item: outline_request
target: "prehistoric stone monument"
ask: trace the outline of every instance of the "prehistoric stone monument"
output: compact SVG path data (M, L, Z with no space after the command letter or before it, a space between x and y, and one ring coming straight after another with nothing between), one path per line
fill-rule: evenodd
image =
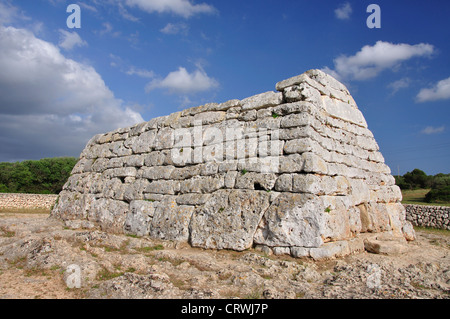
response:
M310 70L301 75L276 83L277 92L267 92L241 100L233 100L219 104L214 103L192 108L130 127L95 136L89 141L62 192L50 216L83 226L96 225L107 231L185 242L195 247L242 250L256 246L266 251L297 256L310 256L316 259L347 254L364 249L365 234L382 233L384 238L414 240L414 231L410 223L405 220L405 208L400 204L401 194L362 114L345 86L330 76L318 70Z

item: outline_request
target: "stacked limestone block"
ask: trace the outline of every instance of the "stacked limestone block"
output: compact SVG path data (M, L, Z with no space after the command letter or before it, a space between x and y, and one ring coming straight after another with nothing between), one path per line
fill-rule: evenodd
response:
M277 92L267 92L241 100L233 100L220 104L214 103L192 108L130 127L93 137L88 143L63 190L51 216L68 221L83 220L96 225L107 231L132 234L161 239L189 242L192 246L216 249L231 249L241 251L255 246L281 254L319 258L343 255L364 249L361 233L383 233L395 238L414 239L414 231L410 223L405 220L405 210L400 203L401 193L395 183L363 116L345 86L330 76L318 70L311 70L299 76L280 82L276 86Z

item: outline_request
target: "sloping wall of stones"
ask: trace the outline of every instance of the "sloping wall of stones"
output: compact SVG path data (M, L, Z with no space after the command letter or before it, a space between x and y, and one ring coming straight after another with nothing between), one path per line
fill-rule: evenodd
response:
M13 210L24 209L34 209L38 208L47 209L51 209L55 205L58 195L48 194L33 194L11 193L0 193L0 209L4 211L9 209Z
M108 231L147 235L163 239L187 241L198 247L242 250L258 244L274 247L318 247L327 242L351 238L361 232L391 231L401 236L405 217L404 207L399 203L401 195L372 135L349 93L340 83L321 81L320 76L309 75L276 84L279 92L267 92L242 100L233 100L220 104L213 103L189 109L133 126L93 137L88 143L63 190L52 215L64 219L89 219Z

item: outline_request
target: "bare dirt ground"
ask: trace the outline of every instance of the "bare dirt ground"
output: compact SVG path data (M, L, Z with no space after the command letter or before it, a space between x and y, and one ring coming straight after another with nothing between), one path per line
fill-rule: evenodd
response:
M95 229L72 229L64 226L62 222L50 219L44 214L26 214L0 213L0 299L39 299L170 298L182 299L205 298L273 298L294 299L375 298L388 299L395 298L448 299L450 295L450 232L433 232L426 230L416 230L417 239L408 244L408 251L399 255L381 255L365 252L341 258L317 262L310 259L296 259L286 256L269 256L253 249L242 252L205 250L192 248L186 244L120 235L109 234Z

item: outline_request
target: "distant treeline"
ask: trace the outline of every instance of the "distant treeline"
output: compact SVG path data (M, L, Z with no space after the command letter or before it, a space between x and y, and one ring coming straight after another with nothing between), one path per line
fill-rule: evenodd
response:
M0 163L0 193L23 193L46 194L58 194L62 189L78 159L73 157L61 157L59 158L47 158L39 160L30 160L12 163L6 162Z
M428 175L421 170L416 168L412 172L408 172L402 176L395 176L396 183L400 188L404 190L421 189L431 189L429 193L426 194L425 201L430 202L450 202L450 174L445 174L441 173L434 175Z

